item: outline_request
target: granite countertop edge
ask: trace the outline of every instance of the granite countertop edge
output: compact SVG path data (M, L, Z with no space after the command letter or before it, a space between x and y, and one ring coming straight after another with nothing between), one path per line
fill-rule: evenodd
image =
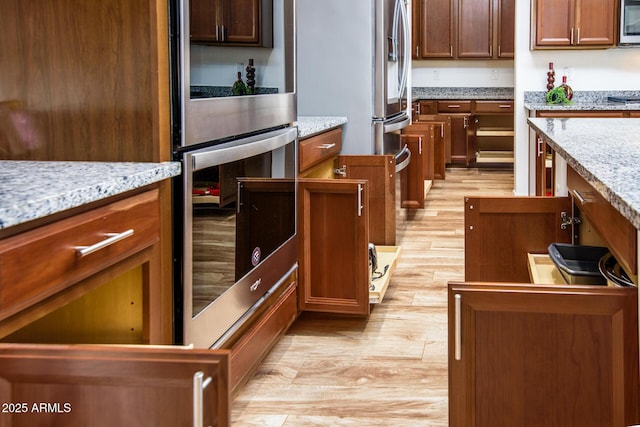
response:
M412 87L412 100L503 100L514 100L514 87Z
M299 116L294 125L298 127L298 135L301 140L341 126L347 123L347 117L335 116Z
M91 162L69 161L7 161L0 161L0 230L25 223L93 202L143 187L181 174L181 166L180 162L162 162L158 163L136 162Z
M640 120L620 118L600 118L596 119L584 118L556 119L538 118L531 118L527 121L538 133L576 172L593 186L600 195L633 224L636 229L640 230L640 187L634 185L640 172L640 141L631 143L636 147L630 147L629 144L640 131ZM556 127L562 129L563 134L556 135ZM578 132L571 130L578 127L583 128Z

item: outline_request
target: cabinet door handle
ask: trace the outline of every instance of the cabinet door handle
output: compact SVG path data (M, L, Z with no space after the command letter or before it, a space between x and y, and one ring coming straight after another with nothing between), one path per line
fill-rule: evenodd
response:
M135 230L130 229L120 233L107 233L105 234L108 238L92 245L88 246L75 246L76 252L79 257L83 257L104 248L133 235Z
M363 186L362 184L358 184L357 202L357 206L358 216L362 216L363 204L363 199L362 194L363 190Z
M537 157L541 157L542 155L542 144L543 142L541 138L538 138L537 145Z
M573 45L574 43L574 28L571 28L570 39L570 44Z
M220 40L219 33L219 25L216 24L215 33L215 37L217 42L218 41Z
M441 138L444 138L444 123L441 123L440 128L440 134Z
M225 27L223 24L221 27L221 41L225 42Z
M454 46L450 45L450 57L453 57L453 47Z
M580 44L580 27L578 27L577 30L577 44Z
M193 381L193 427L204 427L204 421L203 410L204 406L203 397L203 392L206 387L212 382L212 377L208 377L205 381L203 371L199 371L194 374Z
M461 294L455 294L454 299L455 306L455 310L454 315L455 315L454 338L454 354L455 360L461 360L461 350L462 341L461 332Z
M465 128L466 129L468 125L468 118L466 115L463 119L463 128Z
M336 144L334 143L328 143L324 144L318 145L318 149L319 148L323 150L327 150L332 148L336 146Z
M416 51L415 54L417 58L419 55L419 46L416 46L415 51Z
M422 155L422 136L420 136L418 141L419 155Z

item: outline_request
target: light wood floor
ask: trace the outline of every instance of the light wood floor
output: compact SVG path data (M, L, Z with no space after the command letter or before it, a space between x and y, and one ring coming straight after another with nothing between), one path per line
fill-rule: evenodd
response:
M513 175L511 171L451 169L447 173L445 181L435 181L425 208L410 215L398 238L402 253L383 303L375 307L368 320L303 313L279 342L252 378L236 397L232 409L233 426L395 426L448 426L446 285L449 280L464 280L463 199L464 195L512 195Z

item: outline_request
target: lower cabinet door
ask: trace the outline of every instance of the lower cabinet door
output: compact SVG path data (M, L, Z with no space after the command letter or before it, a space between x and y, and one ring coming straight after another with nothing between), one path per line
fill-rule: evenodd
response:
M297 225L299 262L298 291L298 307L300 311L310 311L347 314L366 315L370 314L369 297L370 280L368 262L369 227L368 182L364 180L312 179L300 178L298 182L298 212Z
M511 284L449 283L448 295L449 349L449 425L453 427L541 427L566 427L571 426L616 427L638 424L638 354L637 287L515 285Z
M229 362L228 351L192 350L184 348L134 346L130 347L112 346L1 344L0 349L0 399L2 406L0 413L0 425L16 427L29 426L102 427L125 426L153 427L200 426L230 426L230 395L228 382Z

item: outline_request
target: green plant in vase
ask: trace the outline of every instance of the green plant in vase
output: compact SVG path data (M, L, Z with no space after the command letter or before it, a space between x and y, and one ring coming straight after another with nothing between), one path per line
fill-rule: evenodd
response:
M558 86L548 91L546 95L546 102L549 104L572 104L572 101L567 97L567 93L564 87Z

